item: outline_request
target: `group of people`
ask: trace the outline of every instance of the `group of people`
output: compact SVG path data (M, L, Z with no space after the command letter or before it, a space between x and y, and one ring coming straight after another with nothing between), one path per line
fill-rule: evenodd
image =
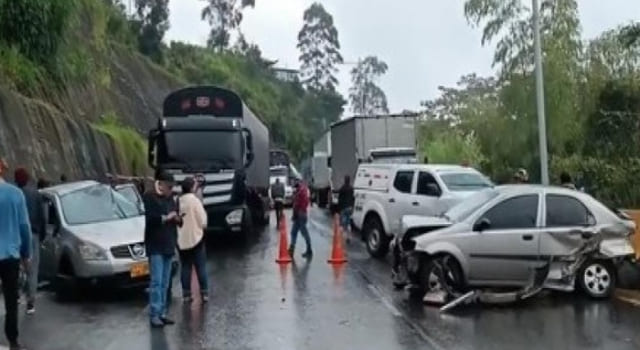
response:
M513 178L513 182L517 184L524 184L529 182L529 177L528 172L523 168L519 168L514 174ZM562 172L560 175L560 186L568 188L568 189L577 190L577 188L573 181L571 176L566 172Z
M207 215L202 202L201 188L202 184L193 177L186 178L181 184L182 193L177 199L173 192L175 181L171 174L162 172L156 178L153 188L144 194L145 216L145 244L150 266L150 284L149 288L150 320L151 327L159 328L176 323L168 315L168 304L170 296L171 267L177 247L181 267L180 276L182 288L183 301L189 304L193 300L191 290L191 275L194 268L197 276L202 302L206 303L209 299L209 284L206 269L206 255L204 239L204 231L207 225Z
M293 198L292 213L292 224L289 250L289 255L293 258L299 232L302 235L306 244L306 249L302 256L308 259L312 258L313 253L310 236L307 228L308 216L308 209L310 205L310 194L309 189L304 181L298 180L294 183L295 190ZM340 217L340 224L343 230L346 234L346 241L350 242L350 226L354 203L355 202L354 189L349 176L345 176L343 184L339 190L338 199L337 210ZM271 195L274 205L277 221L277 226L280 227L283 217L285 189L284 184L278 179L271 185Z

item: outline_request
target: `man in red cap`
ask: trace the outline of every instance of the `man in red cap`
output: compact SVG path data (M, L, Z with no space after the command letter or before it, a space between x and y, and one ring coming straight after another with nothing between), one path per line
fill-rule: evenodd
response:
M14 173L14 179L16 184L23 192L26 202L30 224L32 234L31 263L26 272L27 276L27 282L25 286L25 293L27 297L27 304L26 313L30 315L35 313L35 302L38 283L38 270L40 250L40 244L46 235L46 215L44 201L43 197L32 183L28 171L24 168L17 168Z

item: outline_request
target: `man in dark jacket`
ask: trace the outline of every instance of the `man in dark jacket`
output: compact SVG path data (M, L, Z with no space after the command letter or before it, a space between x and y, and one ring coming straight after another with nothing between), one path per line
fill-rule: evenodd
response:
M172 174L161 172L157 177L153 189L144 195L145 215L145 242L147 255L149 259L151 278L149 291L150 301L150 317L151 327L160 328L167 325L176 323L167 317L167 293L171 271L171 266L177 243L177 228L181 223L182 219L179 213L177 204L172 194L174 180Z
M350 176L345 176L343 184L339 191L338 202L338 206L340 214L340 222L344 233L345 233L347 241L348 243L350 241L350 237L349 233L350 229L351 218L355 201L354 193L354 189L351 184Z
M25 286L25 293L27 297L27 304L26 313L31 314L35 313L35 299L38 283L38 272L40 245L46 234L46 224L47 220L46 215L44 201L42 196L35 187L30 184L30 176L26 169L22 168L18 168L14 173L14 179L16 184L22 191L25 197L32 235L32 249L31 264L26 272L27 276L27 282Z
M276 180L271 186L271 196L274 202L274 207L276 215L277 226L275 227L280 227L282 213L283 213L284 202L285 192L285 185L281 182L279 178L276 178Z

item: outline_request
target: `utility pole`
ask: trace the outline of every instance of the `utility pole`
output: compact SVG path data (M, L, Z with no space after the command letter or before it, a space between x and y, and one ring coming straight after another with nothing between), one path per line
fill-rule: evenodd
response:
M541 181L543 185L549 185L548 162L547 137L546 132L544 88L542 58L539 11L539 7L538 0L532 0L534 39L536 86L537 107L539 138L540 167L541 173Z

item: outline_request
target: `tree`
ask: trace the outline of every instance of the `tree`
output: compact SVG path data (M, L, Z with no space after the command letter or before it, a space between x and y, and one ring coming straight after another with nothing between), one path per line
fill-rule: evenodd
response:
M498 37L493 65L502 65L502 75L516 72L525 73L533 70L533 33L531 19L531 9L524 0L466 0L464 7L465 18L474 26L483 26L482 45L486 44ZM542 0L541 7L541 30L546 51L550 43L559 45L567 55L575 57L580 54L580 31L576 0Z
M383 90L376 84L379 77L386 73L388 69L387 64L374 56L370 56L359 62L357 66L351 70L352 82L352 86L349 90L349 98L352 110L355 114L364 115L372 115L380 113L389 113L386 96Z
M334 91L338 82L335 76L337 70L336 65L343 63L343 59L339 51L340 47L338 36L338 32L334 24L332 16L326 11L322 5L316 2L311 5L304 13L304 25L298 35L298 42L297 46L301 53L299 58L301 62L301 68L302 82L308 89L317 91L326 90Z
M639 46L640 42L640 22L636 22L626 26L621 30L619 38L625 45L629 47L634 46Z
M201 11L201 19L206 21L210 24L211 29L207 43L208 47L220 51L228 48L231 36L231 32L239 28L243 18L242 10L246 7L255 7L255 0L221 0L208 0L208 5Z
M169 0L136 0L136 19L138 30L138 38L139 50L144 54L159 62L163 60L162 51L162 41L166 32L169 28L169 10L168 6Z

